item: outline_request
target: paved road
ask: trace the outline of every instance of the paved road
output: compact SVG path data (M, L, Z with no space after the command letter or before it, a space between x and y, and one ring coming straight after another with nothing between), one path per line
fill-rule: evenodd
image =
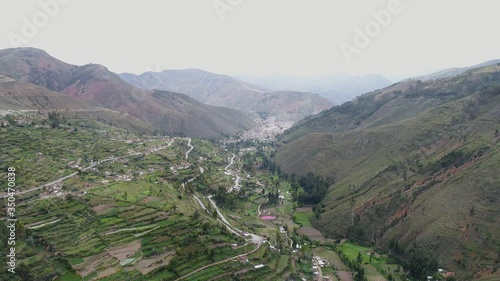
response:
M173 139L168 143L166 144L168 145L161 147L157 148L150 151L151 153L161 150L165 149L171 146L175 140Z
M230 224L218 208L214 200L211 200L212 196L208 196L207 198L212 205L215 209L222 222L227 226L228 230L240 236L243 231L242 231L236 228ZM259 245L264 242L264 238L258 235L250 233L248 233L251 237L251 241Z
M205 206L203 202L195 195L193 195L193 196L197 202L198 202L202 209L208 212L208 211Z

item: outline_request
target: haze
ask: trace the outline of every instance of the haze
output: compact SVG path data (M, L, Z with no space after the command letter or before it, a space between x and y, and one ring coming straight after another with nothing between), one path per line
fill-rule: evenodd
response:
M380 73L393 80L451 67L471 65L499 57L500 43L495 29L500 25L500 19L497 14L499 4L496 0L474 1L419 1L399 0L400 13L392 15L390 22L372 37L368 45L362 48L348 60L339 47L343 42L353 45L357 27L363 30L370 21L374 20L372 13L386 8L391 1L273 0L198 0L141 1L121 0L66 0L67 4L59 4L59 10L29 39L21 33L27 20L33 23L33 16L43 10L40 3L47 3L52 0L30 1L2 0L0 12L0 49L13 47L12 33L25 39L20 46L29 46L43 49L59 59L75 64L98 63L107 66L111 71L140 73L168 69L199 68L218 73L233 74L264 74L279 73L293 75L311 76L342 72L352 74ZM214 2L219 8L232 7L223 13L215 11Z

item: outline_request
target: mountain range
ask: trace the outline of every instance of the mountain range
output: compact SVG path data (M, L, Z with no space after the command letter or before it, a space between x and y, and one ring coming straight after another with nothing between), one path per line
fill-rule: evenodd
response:
M0 113L37 111L81 115L115 126L150 134L163 134L215 139L233 135L253 127L256 121L271 118L298 122L280 136L274 159L284 173L304 175L310 173L327 177L331 185L314 209L313 226L330 238L347 238L376 246L411 264L427 265L433 260L469 280L498 275L500 248L500 175L500 59L464 68L454 68L388 85L390 81L376 74L361 77L335 76L299 80L289 76L234 78L197 69L171 70L139 74L115 74L102 65L92 64L77 66L63 62L38 49L30 48L0 49Z
M409 79L380 90L371 92L300 122L280 136L281 146L276 155L276 161L286 173L306 174L310 172L336 179L316 208L317 216L314 225L325 234L334 237L347 237L376 245L415 264L433 260L471 281L497 272L499 259L500 241L499 175L500 149L500 64L494 61L458 72L452 71L438 79Z
M359 95L389 86L392 82L381 75L377 74L357 75L340 74L336 74L319 76L303 77L283 75L278 74L258 76L248 75L243 75L235 76L239 79L267 87L274 90L285 90L283 89L305 92L311 92L316 93L327 99L333 103L338 105L351 100Z
M226 75L216 74L198 69L188 69L184 70L167 70L160 72L147 72L139 75L128 73L124 73L120 75L122 79L137 87L149 90L157 89L184 93L199 101L210 105L227 107L243 111L252 116L265 119L269 116L273 116L282 121L298 121L306 116L316 114L333 106L331 102L317 94L285 90L279 91L272 91L266 88L241 81Z
M30 48L0 49L0 73L12 79L24 83L24 90L29 91L26 83L42 87L48 91L38 89L39 98L49 99L54 102L57 97L61 102L52 104L49 108L54 109L70 109L76 104L84 104L88 108L91 104L95 107L105 108L128 115L145 123L160 133L167 134L214 138L232 135L238 132L253 127L253 120L243 113L233 109L217 107L206 105L180 93L168 92L155 92L137 88L123 81L118 75L111 72L104 66L92 64L81 66L71 65L58 60L41 50ZM48 109L40 104L32 104L21 109ZM10 108L8 104L4 97L5 108ZM17 89L21 92L22 87L18 84ZM8 87L9 83L1 85Z

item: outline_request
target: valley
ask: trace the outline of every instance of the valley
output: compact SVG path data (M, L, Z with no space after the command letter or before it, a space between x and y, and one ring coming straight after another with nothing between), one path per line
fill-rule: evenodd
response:
M328 237L344 237L376 244L406 261L409 270L423 279L427 270L440 264L457 274L459 280L478 280L498 277L499 221L498 194L498 156L500 129L499 64L491 62L447 78L440 76L426 81L410 79L365 95L300 122L279 137L281 145L276 154L276 163L284 172L305 175L310 172L335 179L316 208L317 215L312 224Z
M298 208L293 196L291 183L281 180L277 174L248 162L261 162L266 152L273 148L273 142L229 143L225 145L198 139L140 135L91 121L71 118L73 129L42 127L36 125L8 126L0 130L5 147L14 144L24 152L21 158L14 153L1 155L1 165L16 166L18 192L16 198L18 239L16 244L17 254L17 279L5 275L6 280L30 280L35 277L59 280L114 280L125 277L129 280L190 280L227 279L290 280L296 278L323 280L350 280L360 269L341 261L338 256L343 250L338 241L308 236L312 228L308 221L312 213L310 208ZM29 145L38 138L44 138L47 146L38 147ZM34 123L43 123L44 113L31 117ZM57 146L82 149L69 152L52 148ZM46 163L53 161L59 165L37 166L41 159ZM375 270L369 274L382 278L387 274ZM321 275L317 274L319 259L323 265ZM92 138L98 149L87 142L87 138ZM25 135L23 142L17 142L20 135ZM265 216L273 216L273 220L265 220Z
M0 263L12 262L16 275L0 273L1 280L63 280L324 280L347 281L494 280L498 277L500 220L498 178L500 131L500 64L495 60L469 67L456 68L405 80L362 95L336 106L319 94L294 90L314 88L330 98L350 98L361 90L389 83L383 77L376 75L298 81L293 91L279 89L290 77L275 82L276 91L228 76L195 69L117 75L99 64L73 65L60 61L41 50L32 48L0 49L0 200L7 207L0 209L0 236L16 246L0 248ZM367 82L341 97L334 88L357 81Z

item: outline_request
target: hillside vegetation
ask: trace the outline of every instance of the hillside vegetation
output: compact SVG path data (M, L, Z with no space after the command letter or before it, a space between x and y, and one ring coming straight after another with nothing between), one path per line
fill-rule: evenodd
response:
M311 172L337 179L319 205L321 216L312 224L331 237L349 237L366 242L371 242L414 264L419 264L411 270L422 272L435 261L458 273L461 278L470 279L497 274L500 246L500 223L498 162L500 164L500 65L492 65L470 70L456 77L423 82L418 80L405 81L365 95L306 120L287 131L281 138L283 145L277 152L276 161L285 172L303 174Z

